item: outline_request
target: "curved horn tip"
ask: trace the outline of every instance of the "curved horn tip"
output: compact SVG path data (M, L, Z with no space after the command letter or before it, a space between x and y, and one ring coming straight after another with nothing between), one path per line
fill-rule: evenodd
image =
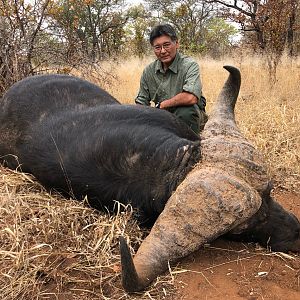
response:
M227 70L229 73L239 75L240 77L240 70L237 68L233 66L228 65L224 65L223 68Z
M122 284L124 289L128 292L137 292L143 289L144 289L144 287L140 282L138 275L136 271L132 257L127 243L124 237L123 236L119 236L119 244L121 257L122 275Z

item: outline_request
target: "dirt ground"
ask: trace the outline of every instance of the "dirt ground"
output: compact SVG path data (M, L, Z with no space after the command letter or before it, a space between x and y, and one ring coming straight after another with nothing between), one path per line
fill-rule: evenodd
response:
M300 255L290 254L274 253L268 252L256 245L253 245L231 242L220 239L186 258L181 262L178 269L178 273L175 277L175 283L178 290L173 300L183 300L208 299L212 300L228 299L232 300L243 299L255 300L253 299L292 300L300 299ZM290 192L277 190L274 194L275 198L287 209L294 213L299 219L300 215L300 195Z

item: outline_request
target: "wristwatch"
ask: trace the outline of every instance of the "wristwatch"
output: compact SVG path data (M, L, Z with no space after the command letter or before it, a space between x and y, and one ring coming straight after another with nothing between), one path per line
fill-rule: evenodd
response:
M160 108L161 102L157 102L155 105L156 108Z

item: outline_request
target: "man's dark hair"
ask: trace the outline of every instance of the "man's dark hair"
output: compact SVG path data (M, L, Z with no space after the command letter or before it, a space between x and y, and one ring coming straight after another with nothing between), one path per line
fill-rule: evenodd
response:
M162 24L155 26L150 33L150 38L149 36L150 44L152 45L155 38L165 35L169 36L173 42L177 41L178 40L176 32L174 28L169 24Z

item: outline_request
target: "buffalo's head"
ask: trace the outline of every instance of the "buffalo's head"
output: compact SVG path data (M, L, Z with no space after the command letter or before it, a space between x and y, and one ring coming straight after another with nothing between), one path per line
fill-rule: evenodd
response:
M257 242L273 251L286 252L291 251L296 252L300 252L300 224L295 215L286 210L272 198L269 193L262 197L263 199L261 207L258 211L248 222L247 228L241 232L233 232L228 234L229 239L251 242Z

